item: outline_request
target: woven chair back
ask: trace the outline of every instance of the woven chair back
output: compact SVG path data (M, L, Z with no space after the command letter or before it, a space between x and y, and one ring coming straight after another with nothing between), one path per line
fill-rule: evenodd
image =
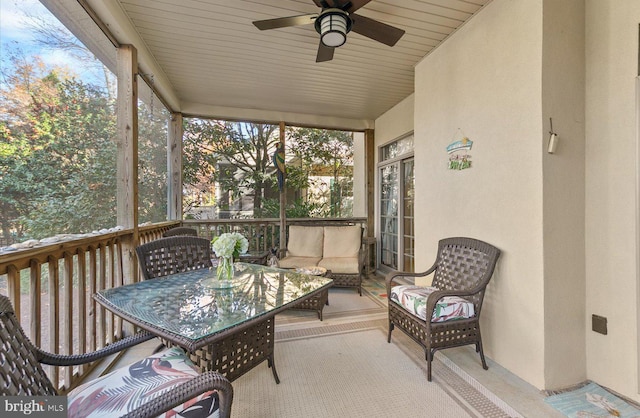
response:
M464 298L473 302L477 313L479 313L484 295L484 291L492 276L500 251L495 247L485 242L470 238L448 238L440 241L435 270L432 286L442 290L461 290L480 289L481 291L469 297Z
M192 270L212 267L212 256L211 245L208 239L199 237L187 236L174 236L159 239L139 246L136 248L139 264L145 279L150 279Z
M184 227L177 227L168 230L164 232L163 237L178 236L184 235L189 236L198 236L197 230L192 228Z
M33 345L25 334L16 316L10 301L6 296L0 295L0 347L0 373L2 382L0 386L0 395L7 396L42 396L57 395L56 391L39 362L38 349Z

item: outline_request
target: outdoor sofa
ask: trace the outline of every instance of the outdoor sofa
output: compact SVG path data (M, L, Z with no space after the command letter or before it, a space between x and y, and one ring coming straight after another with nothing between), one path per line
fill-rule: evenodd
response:
M306 226L293 225L289 227L287 248L283 256L279 261L279 267L284 268L324 267L327 271L327 276L334 280L333 287L352 287L357 289L359 294L362 294L362 280L364 273L364 265L365 255L362 243L363 229L360 225L340 226Z

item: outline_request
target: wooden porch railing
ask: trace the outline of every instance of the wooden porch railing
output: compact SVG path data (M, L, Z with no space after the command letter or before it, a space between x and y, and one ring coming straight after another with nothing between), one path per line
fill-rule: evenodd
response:
M122 230L88 237L41 245L31 248L8 253L0 254L0 292L9 296L25 331L34 344L52 353L67 354L81 354L98 349L123 337L123 325L121 320L95 303L91 295L100 290L122 285L125 270L132 259L124 250L133 240L133 230ZM76 382L92 368L88 365L71 367L58 367L48 366L47 371L52 382L58 382L58 388L63 392L75 386ZM169 222L139 227L139 243L147 242L161 237L163 232L179 223Z
M197 229L198 235L210 239L223 233L228 232L238 232L244 235L249 241L249 251L266 251L279 248L280 240L280 220L277 218L267 218L263 219L230 219L208 220L186 220L182 221L182 225ZM359 224L366 228L367 222L367 218L302 218L289 219L285 220L287 228L292 225L346 225Z
M129 229L37 246L13 252L0 253L0 292L9 296L25 331L34 344L52 353L67 354L80 354L96 350L123 337L126 329L124 322L94 302L92 294L103 289L120 286L132 280L124 273L138 268L133 248L133 230ZM250 240L250 251L266 251L279 246L280 232L280 219L241 219L237 220L186 220L181 224L198 229L199 235L210 239L224 232L240 232ZM71 367L48 367L47 371L53 383L57 382L61 393L75 387L93 366L84 365ZM161 238L163 233L172 227L180 225L178 221L139 226L138 244ZM287 219L287 225L324 224L329 225L366 224L366 218L344 219Z

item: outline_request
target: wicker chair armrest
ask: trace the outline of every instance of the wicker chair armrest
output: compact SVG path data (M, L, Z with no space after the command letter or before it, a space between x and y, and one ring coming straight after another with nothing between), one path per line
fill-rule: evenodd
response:
M227 378L217 372L209 371L198 376L180 385L168 392L148 403L124 416L128 418L154 417L179 405L207 391L217 390L219 398L220 418L229 418L231 413L231 407L233 399L233 389L231 384Z
M78 365L92 362L103 358L156 337L155 335L146 331L142 331L134 335L125 338L96 351L90 353L71 355L55 354L44 351L36 347L38 359L41 363L56 366L65 366Z
M437 302L441 299L445 297L451 296L455 296L463 298L466 296L471 296L478 293L483 290L485 286L481 286L466 290L439 290L435 291L428 296L426 306L426 314L427 318L432 318Z
M366 252L366 250L361 246L358 253L358 270L360 274L363 274L365 270Z
M392 271L387 274L385 279L386 285L387 295L390 295L391 289L391 285L394 283L398 283L394 279L398 277L423 277L428 275L432 273L435 269L435 265L428 270L423 272L410 272Z

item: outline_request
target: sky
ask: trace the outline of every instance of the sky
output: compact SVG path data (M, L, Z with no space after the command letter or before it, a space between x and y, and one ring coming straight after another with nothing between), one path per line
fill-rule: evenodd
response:
M47 66L71 66L76 69L87 68L85 64L69 65L76 60L63 51L58 51L47 49L43 49L36 43L28 25L28 18L32 16L40 18L64 27L38 0L0 0L0 65L4 71L9 64L8 55L11 50L19 47L28 55L39 55ZM84 75L95 81L95 75L87 73ZM79 75L84 78L82 74Z
M4 59L8 47L17 44L28 52L36 53L42 57L45 63L53 65L63 65L68 62L68 56L61 52L40 50L36 45L27 25L27 16L35 16L43 18L53 22L58 22L38 0L0 0L0 48Z
M0 32L3 42L8 39L22 41L31 41L24 30L24 16L25 12L38 16L45 16L47 12L45 8L36 0L0 0Z

